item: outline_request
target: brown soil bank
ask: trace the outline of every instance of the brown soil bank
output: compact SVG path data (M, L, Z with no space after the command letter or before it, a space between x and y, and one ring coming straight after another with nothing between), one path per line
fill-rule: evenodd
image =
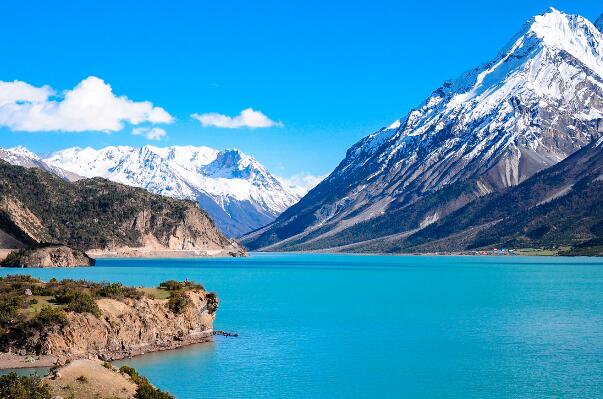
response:
M6 314L0 315L2 330L0 337L0 351L22 359L53 358L58 362L74 359L97 357L104 360L119 359L148 352L176 348L187 345L211 340L214 319L218 304L216 294L207 292L202 286L187 282L165 282L160 288L143 290L114 284L67 280L44 283L27 276L11 276L0 279L0 307L7 309ZM36 366L35 362L29 366Z

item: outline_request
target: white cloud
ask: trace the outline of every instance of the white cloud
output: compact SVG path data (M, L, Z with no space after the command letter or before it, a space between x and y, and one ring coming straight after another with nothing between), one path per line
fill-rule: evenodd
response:
M198 120L205 127L211 126L221 128L257 128L282 127L283 123L273 121L260 111L256 111L251 108L244 109L239 115L232 117L218 113L192 114L191 117Z
M161 107L157 107L148 101L136 102L129 99L125 96L116 96L112 91L112 87L101 79L92 76L82 80L73 90L66 90L57 98L53 98L55 92L49 86L35 87L24 82L0 82L0 126L4 126L16 131L36 132L41 131L62 131L69 132L98 131L109 132L122 130L126 122L135 125L145 122L156 123L171 123L175 119Z
M0 107L4 106L8 104L13 104L19 102L42 102L47 100L49 96L51 96L55 94L54 90L48 86L38 87L33 86L25 82L18 81L10 82L6 82L0 81Z
M316 186L328 176L328 174L321 175L317 176L304 172L300 172L288 178L277 177L279 181L291 189L298 194L303 196L309 191Z
M158 141L161 140L167 136L167 132L163 129L158 127L141 127L132 129L132 135L138 135L143 136L150 140L154 140Z

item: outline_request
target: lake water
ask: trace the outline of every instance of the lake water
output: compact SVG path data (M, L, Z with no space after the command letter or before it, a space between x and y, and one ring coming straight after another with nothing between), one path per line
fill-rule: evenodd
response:
M167 279L193 279L218 292L221 301L214 328L240 333L238 338L217 337L216 342L126 360L159 387L183 398L603 398L603 259L586 258L464 257L401 257L277 254L254 254L248 259L120 260L100 260L96 267L76 269L28 269L27 273L46 280L52 277L116 281L132 285L154 286ZM0 274L13 274L24 270L0 269Z

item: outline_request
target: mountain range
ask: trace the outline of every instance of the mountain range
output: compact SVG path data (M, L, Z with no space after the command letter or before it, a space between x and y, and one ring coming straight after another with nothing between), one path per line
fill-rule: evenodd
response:
M497 197L500 193L532 192L537 176L547 176L548 170L583 148L590 148L595 161L601 156L600 147L595 144L603 132L603 17L594 25L585 18L550 9L528 21L503 49L492 60L469 71L435 90L421 105L390 125L362 139L348 150L345 158L327 178L269 225L243 237L243 243L251 250L301 250L379 252L430 251L437 247L458 250L500 243L554 245L558 240L550 238L560 229L560 220L544 217L525 222L518 234L541 238L524 240L503 227L516 209L542 216L536 209L547 209L576 195L584 182L577 178L560 188L553 184L541 193L552 198L549 202L539 195L527 195L531 202L517 203L519 197ZM486 223L483 218L473 218L475 226L457 216L479 206L478 215L497 214L499 218L489 219L489 237L447 241L440 246L426 246L430 232L447 227L450 234L473 228L476 235L487 234L476 228ZM602 217L600 210L594 217L592 232L586 223L578 236L569 233L566 238L574 245L596 239L599 229L596 220ZM600 179L593 170L595 174L590 181L596 193ZM504 198L513 208L504 207L493 198ZM579 225L580 208L574 214L574 225ZM594 196L588 206L601 205ZM564 163L570 170L577 165ZM436 237L447 237L441 230Z
M10 163L28 167L37 167L51 172L70 181L86 178L99 177L131 186L144 188L153 193L179 199L196 200L227 236L235 237L268 224L291 205L298 201L301 195L299 189L287 187L276 178L263 166L253 158L236 149L220 151L208 147L176 146L162 148L148 145L138 148L119 146L99 149L87 148L70 148L56 152L42 158L22 147L0 150L0 157Z

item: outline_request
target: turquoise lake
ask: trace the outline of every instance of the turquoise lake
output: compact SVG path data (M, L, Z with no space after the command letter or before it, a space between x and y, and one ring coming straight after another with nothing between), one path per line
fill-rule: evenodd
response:
M181 398L571 398L603 398L603 259L587 258L503 257L422 257L273 254L253 254L247 259L99 260L96 267L75 269L0 269L0 274L26 273L46 280L52 277L115 281L131 285L154 286L167 279L194 280L219 294L220 306L214 328L240 333L238 338L217 337L213 344L197 345L178 350L146 355L125 361L150 379L157 386Z

